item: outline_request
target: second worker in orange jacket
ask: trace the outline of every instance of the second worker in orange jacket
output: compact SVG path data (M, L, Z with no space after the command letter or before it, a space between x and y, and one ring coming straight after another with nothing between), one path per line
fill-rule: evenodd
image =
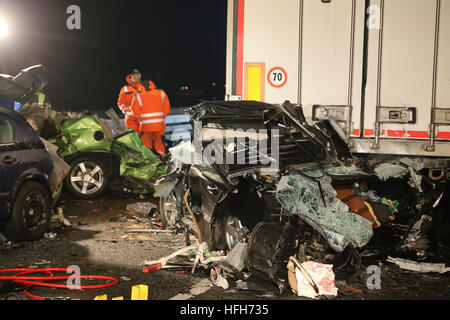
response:
M166 127L164 120L170 112L171 108L169 99L164 91L156 88L156 87L151 81L150 84L145 91L135 94L131 104L132 110L135 117L139 124L139 131L142 132L142 141L148 148L156 151L161 157L165 157L165 147L162 138L164 136Z

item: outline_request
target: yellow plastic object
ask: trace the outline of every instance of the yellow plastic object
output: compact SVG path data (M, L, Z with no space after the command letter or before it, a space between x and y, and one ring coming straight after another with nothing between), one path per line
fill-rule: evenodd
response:
M100 295L102 296L98 296L93 299L95 300L107 300L107 298L108 300L107 295Z
M112 298L112 300L124 300L124 298L122 297L115 297L117 298Z
M133 286L132 289L131 300L148 300L148 286L146 285L135 285L137 286Z

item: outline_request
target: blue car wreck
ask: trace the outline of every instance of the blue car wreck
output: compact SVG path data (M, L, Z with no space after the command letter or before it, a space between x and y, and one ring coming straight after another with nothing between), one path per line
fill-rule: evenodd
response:
M16 112L0 107L0 225L4 234L11 240L23 240L32 241L40 239L47 230L51 215L51 197L49 176L53 168L52 160L43 143L30 125Z

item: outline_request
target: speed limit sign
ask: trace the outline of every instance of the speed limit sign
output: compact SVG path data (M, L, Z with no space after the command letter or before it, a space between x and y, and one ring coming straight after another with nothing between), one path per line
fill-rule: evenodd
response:
M279 67L275 67L270 70L268 74L268 81L271 86L276 88L280 88L282 87L286 84L287 80L287 73L283 68Z

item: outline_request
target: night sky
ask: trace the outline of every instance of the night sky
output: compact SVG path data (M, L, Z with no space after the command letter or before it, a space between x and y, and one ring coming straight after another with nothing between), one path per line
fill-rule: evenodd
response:
M51 84L46 90L54 108L60 110L104 110L116 105L119 90L125 83L125 77L136 67L144 74L143 79L153 79L158 86L166 91L174 107L185 107L196 103L202 99L224 99L225 90L227 0L196 0L192 1L158 0L137 1L99 0L0 0L0 16L8 21L11 34L5 39L0 41L0 73L15 75L22 69L35 64L43 64L48 70ZM81 30L67 30L66 21L69 16L66 12L69 5L78 5L81 9ZM188 96L179 89L185 85L189 86Z

